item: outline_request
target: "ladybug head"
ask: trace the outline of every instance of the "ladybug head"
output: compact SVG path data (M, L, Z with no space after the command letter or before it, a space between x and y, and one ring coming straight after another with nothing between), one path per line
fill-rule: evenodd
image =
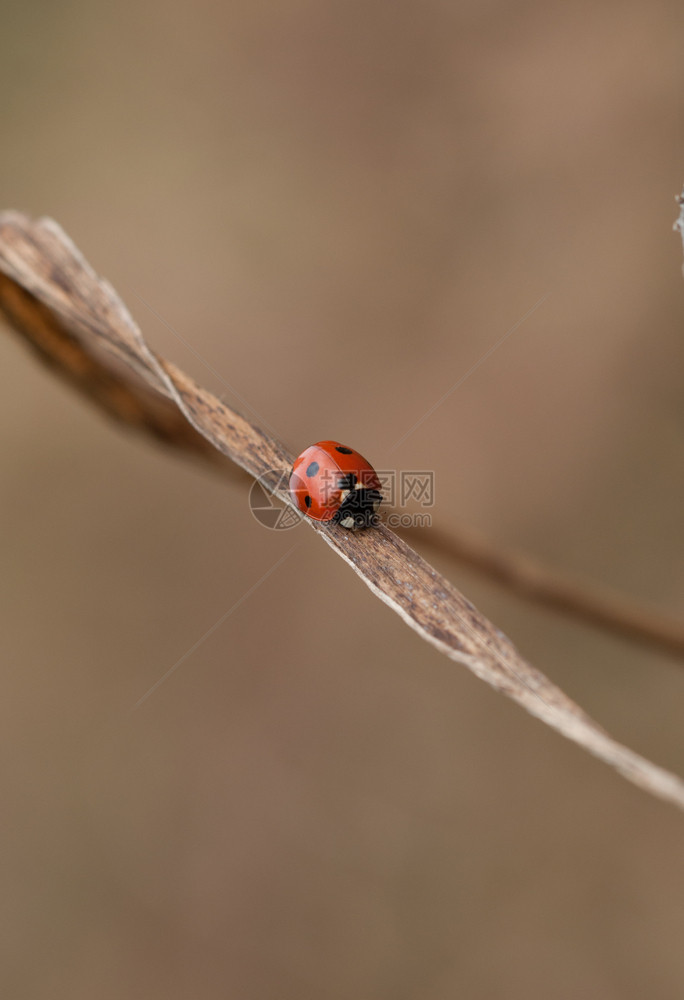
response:
M358 487L349 490L332 520L343 527L353 530L365 529L374 523L376 512L382 500L382 495L377 489Z

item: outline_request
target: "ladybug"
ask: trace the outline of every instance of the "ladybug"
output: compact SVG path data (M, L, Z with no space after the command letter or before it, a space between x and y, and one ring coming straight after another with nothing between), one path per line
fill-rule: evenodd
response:
M321 441L309 447L299 455L294 464L289 484L290 493L299 510L315 520L335 523L352 530L366 528L374 522L374 515L382 499L380 480L370 463L356 451L335 441Z

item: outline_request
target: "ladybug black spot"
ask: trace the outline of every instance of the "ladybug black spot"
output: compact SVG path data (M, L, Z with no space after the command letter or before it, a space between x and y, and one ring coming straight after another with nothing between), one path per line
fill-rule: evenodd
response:
M304 499L305 504L307 508L310 508L312 503L312 499L310 495L306 495Z
M353 454L353 450L344 446L336 446L336 450L341 453L344 454Z
M315 462L310 463L306 470L307 477L312 477L316 475L319 470L319 463Z

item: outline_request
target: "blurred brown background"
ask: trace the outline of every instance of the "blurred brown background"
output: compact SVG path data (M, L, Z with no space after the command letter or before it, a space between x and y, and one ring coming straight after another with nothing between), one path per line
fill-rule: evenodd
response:
M127 302L153 346L238 407L225 379L295 451L326 436L350 442L381 468L436 470L438 526L471 525L491 538L679 615L684 597L684 364L681 248L670 230L684 173L680 2L365 2L34 3L0 0L0 205L55 217ZM2 996L17 998L387 998L672 998L684 991L682 816L639 791L425 646L306 528L271 533L251 518L245 491L109 425L33 362L13 335L0 337L2 485L2 905ZM684 774L684 669L673 661L532 609L443 559L436 562L544 670L622 741ZM130 707L295 544L295 551L135 713ZM389 449L539 298L549 297L394 453Z

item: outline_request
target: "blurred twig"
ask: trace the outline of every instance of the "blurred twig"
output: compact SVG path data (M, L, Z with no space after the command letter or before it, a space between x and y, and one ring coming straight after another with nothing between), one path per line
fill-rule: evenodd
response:
M402 537L447 556L475 570L524 599L574 618L583 623L609 631L622 638L637 641L678 657L684 657L684 626L657 613L622 595L614 594L591 583L571 580L567 575L556 573L524 554L495 547L491 542L469 531L460 530L447 532L432 527L428 530L417 528L399 529Z
M125 307L108 283L99 278L59 227L50 220L33 221L18 212L0 213L0 307L10 322L50 364L108 412L187 450L204 454L207 445L262 481L282 502L291 506L289 495L276 485L293 460L282 444L223 403L149 348ZM356 571L363 581L427 642L512 699L534 715L616 769L636 785L684 809L684 781L616 742L545 676L526 662L510 641L454 587L396 535L382 525L360 534L306 520L307 524Z

